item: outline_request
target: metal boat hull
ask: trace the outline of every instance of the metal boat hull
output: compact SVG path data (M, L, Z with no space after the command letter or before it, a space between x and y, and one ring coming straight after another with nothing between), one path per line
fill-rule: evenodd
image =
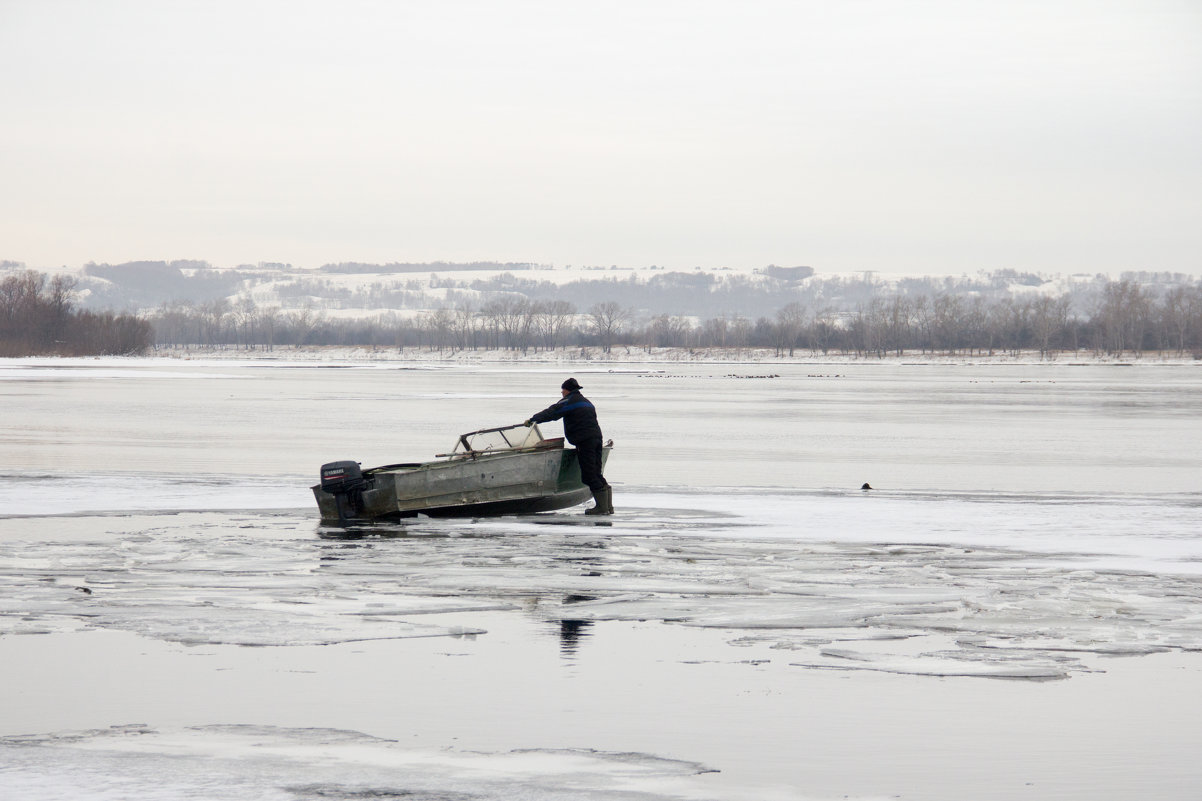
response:
M450 460L381 467L362 471L368 484L349 509L344 501L316 485L313 490L323 520L332 522L397 518L422 514L432 516L458 516L524 514L568 508L591 498L590 490L582 484L576 451L560 446L525 450L477 453ZM603 462L609 458L610 446L603 449Z

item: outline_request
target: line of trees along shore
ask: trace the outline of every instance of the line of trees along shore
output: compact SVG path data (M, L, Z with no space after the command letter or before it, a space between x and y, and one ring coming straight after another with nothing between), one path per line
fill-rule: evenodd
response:
M50 279L36 271L25 271L0 279L0 357L19 357L41 355L73 356L96 355L126 355L143 353L153 345L153 328L150 322L135 315L77 310L74 305L75 278L59 275Z
M222 298L201 303L166 303L152 311L134 315L81 310L74 307L75 279L26 270L0 279L0 356L138 354L156 347L213 347L273 350L278 347L325 346L428 349L435 352L508 349L523 352L569 348L628 349L771 349L776 355L835 354L869 357L903 356L908 353L971 355L1036 351L1048 358L1064 351L1116 355L1156 352L1202 359L1202 282L1149 288L1131 280L1106 281L1081 310L1081 298L1035 294L879 291L852 305L789 300L769 316L719 315L707 317L638 313L614 300L602 300L582 309L567 299L534 299L517 293L498 293L476 304L460 297L450 306L414 313L389 311L338 319L310 306L290 309Z
M614 301L601 301L583 310L565 300L540 301L518 296L494 298L477 307L465 302L405 317L393 311L351 319L332 319L322 310L261 307L250 301L165 305L150 316L157 345L228 347L271 350L283 346L349 346L446 351L509 349L524 352L595 346L606 354L614 348L770 348L779 356L795 356L799 352L886 357L909 353L965 355L1037 351L1046 358L1062 351L1117 355L1155 352L1202 357L1202 286L1176 286L1157 296L1131 281L1107 282L1090 312L1075 312L1069 298L1044 296L988 298L946 293L927 295L882 294L851 309L817 308L796 301L783 305L772 317L717 316L706 319L668 314L641 317Z

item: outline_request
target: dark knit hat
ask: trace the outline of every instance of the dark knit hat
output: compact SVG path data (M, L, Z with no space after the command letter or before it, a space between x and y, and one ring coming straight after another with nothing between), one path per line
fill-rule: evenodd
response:
M575 378L569 378L561 385L561 389L572 391L580 390L582 387Z

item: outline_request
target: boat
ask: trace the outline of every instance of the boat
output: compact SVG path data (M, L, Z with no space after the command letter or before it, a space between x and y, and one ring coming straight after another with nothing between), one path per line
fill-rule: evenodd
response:
M460 434L453 450L429 461L393 464L365 469L356 461L336 461L321 466L320 483L312 487L323 522L341 523L384 520L416 516L458 516L528 514L568 508L588 500L592 493L582 482L575 449L565 447L564 438L544 438L537 425L520 424ZM603 446L603 465L607 460L613 445L612 439Z

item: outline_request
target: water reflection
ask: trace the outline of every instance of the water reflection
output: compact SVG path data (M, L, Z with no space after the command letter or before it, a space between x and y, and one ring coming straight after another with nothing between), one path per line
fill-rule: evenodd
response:
M591 633L592 622L587 620L567 619L561 619L559 623L560 653L567 661L574 661L582 639L589 637ZM596 600L595 596L569 594L563 597L563 605L568 605L588 601Z

